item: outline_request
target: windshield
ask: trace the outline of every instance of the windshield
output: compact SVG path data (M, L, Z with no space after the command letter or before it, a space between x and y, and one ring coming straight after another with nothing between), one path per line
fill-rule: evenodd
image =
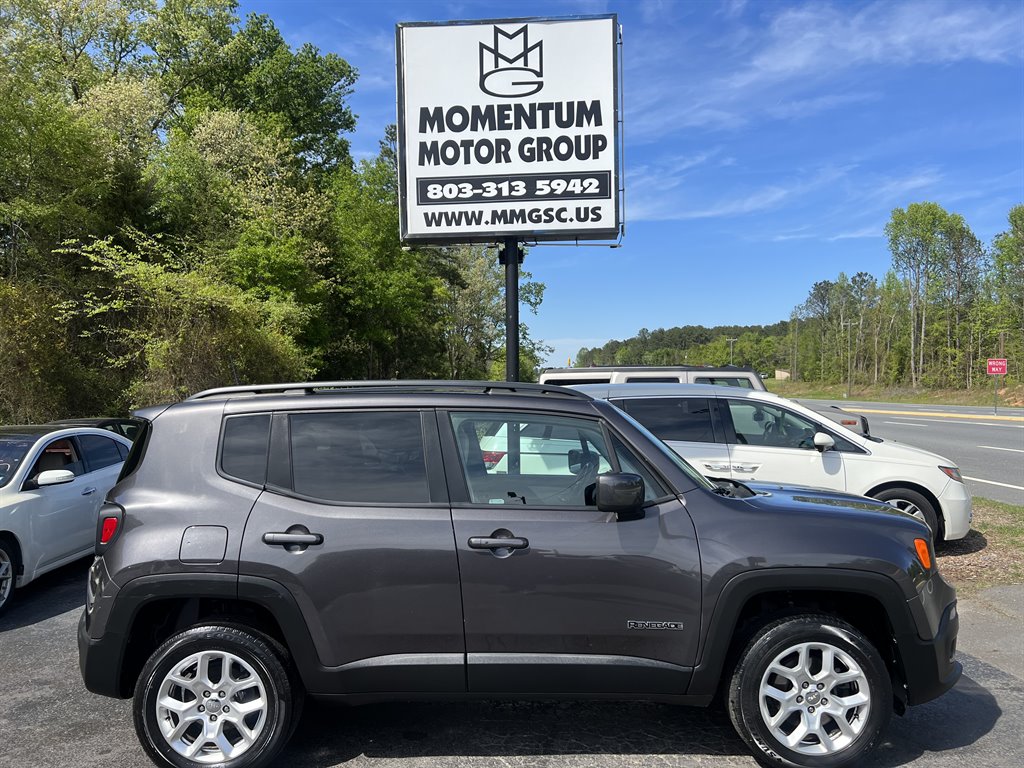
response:
M0 437L0 489L8 484L18 470L36 439L35 437Z
M621 409L619 409L623 417L627 420L649 439L658 449L699 486L711 491L715 490L715 486L689 463L675 452L665 443L627 413Z

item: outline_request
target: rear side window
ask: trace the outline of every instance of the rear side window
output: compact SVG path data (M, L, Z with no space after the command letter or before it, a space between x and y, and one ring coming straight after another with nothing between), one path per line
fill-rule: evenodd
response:
M297 494L333 502L394 504L428 503L430 498L420 414L413 412L324 412L289 415L290 428L293 488Z
M694 378L694 383L703 384L708 384L720 386L729 386L750 389L755 389L754 385L748 378L740 377L699 376Z
M626 383L679 383L679 376L632 376L625 379Z
M95 471L122 462L122 457L115 440L95 435L79 435L78 440L84 454L85 461L89 471Z
M221 448L221 470L228 476L259 485L265 484L267 467L270 425L270 414L258 414L256 415L230 417L225 420Z
M662 440L697 442L715 442L709 399L703 398L639 398L619 401L615 403Z

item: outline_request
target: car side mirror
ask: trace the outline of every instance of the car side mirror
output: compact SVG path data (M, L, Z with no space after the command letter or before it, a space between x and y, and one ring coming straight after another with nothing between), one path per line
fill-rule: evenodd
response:
M596 505L600 511L615 513L619 521L640 519L644 517L643 505L645 496L644 480L641 476L631 473L605 473L597 476L595 493Z
M826 433L822 432L817 432L814 436L813 440L815 448L820 452L824 452L833 449L835 445L834 439Z
M34 480L37 487L41 487L65 484L71 482L75 479L74 473L69 470L48 470L39 473Z

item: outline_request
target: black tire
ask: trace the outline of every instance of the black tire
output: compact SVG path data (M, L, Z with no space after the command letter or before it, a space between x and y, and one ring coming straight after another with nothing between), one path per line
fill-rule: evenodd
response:
M904 488L889 488L874 495L876 499L890 504L903 511L907 511L924 520L932 532L933 541L937 542L941 540L942 532L936 511L930 501L919 492ZM916 507L920 511L920 515L914 513L912 507Z
M211 625L192 628L172 637L153 653L144 667L136 685L133 705L134 725L143 749L157 765L178 768L209 767L211 763L191 759L186 754L191 746L214 760L213 765L235 768L261 768L269 764L286 744L297 723L303 696L301 688L294 685L287 659L276 644L260 635L237 627ZM181 713L157 705L168 697L180 702ZM229 653L230 671L225 677L224 663L211 655ZM208 664L206 677L213 685L203 686L199 677L203 663ZM186 685L178 685L168 678L173 670ZM232 754L217 745L226 744L232 748ZM253 711L242 714L237 710L253 707ZM225 759L213 759L218 753Z
M20 562L18 558L17 548L6 538L0 537L0 616L8 609L15 596L15 585Z
M841 620L826 615L801 615L772 622L758 631L743 651L730 679L727 703L731 723L762 766L813 768L838 768L858 762L878 741L891 716L893 699L891 681L883 658L863 634ZM795 669L813 670L817 658L818 674L783 676L768 671L774 661L788 669L795 659ZM833 648L836 661L829 665L822 664L820 653L823 648ZM857 679L839 683L824 672L826 666L843 678L856 675ZM790 695L789 704L761 691L763 682L765 689ZM772 726L766 718L778 717L786 711L791 713ZM806 725L812 728L801 740L797 731ZM789 735L799 740L788 746L781 738ZM851 703L866 693L868 702L861 705ZM806 656L799 656L799 648L807 646ZM798 661L805 657L809 661L802 667ZM839 717L846 723L845 730L840 727Z

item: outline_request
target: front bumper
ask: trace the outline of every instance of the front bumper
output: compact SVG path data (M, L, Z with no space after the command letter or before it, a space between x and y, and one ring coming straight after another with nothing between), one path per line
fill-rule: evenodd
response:
M959 626L957 604L955 600L947 606L940 619L938 628L933 638L925 640L916 635L905 635L897 639L903 668L907 704L912 705L922 704L939 696L954 686L962 674L962 665L955 660L956 642Z
M950 480L938 498L940 504L944 525L945 540L949 541L963 538L969 532L972 519L972 499L969 491L964 483Z

